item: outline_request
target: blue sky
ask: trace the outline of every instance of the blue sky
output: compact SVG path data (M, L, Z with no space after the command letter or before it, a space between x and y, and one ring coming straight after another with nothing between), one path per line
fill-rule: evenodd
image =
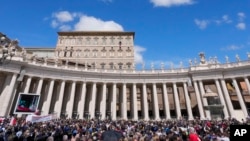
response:
M160 62L164 62L167 68L172 62L175 68L179 68L182 61L184 66L188 66L188 60L199 59L198 52L205 52L206 59L217 57L219 62L225 62L225 56L229 56L229 61L234 62L236 53L240 56L241 60L247 60L247 52L250 52L250 0L38 0L6 0L1 2L0 17L1 17L0 28L0 32L4 33L11 38L20 40L20 46L29 47L55 47L57 40L57 31L94 30L98 30L103 31L107 30L122 31L131 31L135 32L136 62L139 64L144 61L148 67L153 62L156 68L160 68Z

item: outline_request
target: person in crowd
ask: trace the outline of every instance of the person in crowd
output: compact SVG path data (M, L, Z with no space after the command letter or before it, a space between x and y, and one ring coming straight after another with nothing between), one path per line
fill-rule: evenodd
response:
M228 141L230 132L230 125L243 124L249 124L250 120L248 119L241 122L237 120L232 118L220 120L199 120L201 119L189 120L182 119L176 120L165 120L157 121L151 120L147 121L141 120L136 121L130 120L118 120L104 119L106 120L90 119L87 120L83 119L55 119L50 121L40 122L31 123L22 118L16 118L16 124L10 124L12 118L4 118L0 125L0 141L104 141L108 140L119 141L202 141L221 140Z

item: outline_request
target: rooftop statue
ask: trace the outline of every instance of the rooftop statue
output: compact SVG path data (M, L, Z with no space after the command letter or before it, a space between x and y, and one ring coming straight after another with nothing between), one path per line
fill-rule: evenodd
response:
M161 62L161 69L164 70L164 66L165 66L164 62Z
M200 64L206 64L205 54L206 53L202 52L200 54L199 52L200 60Z
M236 54L235 58L236 56L236 61L239 62L240 62L240 58L238 54Z

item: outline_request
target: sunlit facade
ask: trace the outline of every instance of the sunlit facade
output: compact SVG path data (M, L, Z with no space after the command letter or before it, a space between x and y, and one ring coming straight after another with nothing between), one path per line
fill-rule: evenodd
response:
M189 67L166 69L162 66L160 69L136 70L134 62L134 32L58 32L58 41L54 49L42 49L28 48L19 50L9 63L4 64L0 66L0 102L2 105L0 108L0 116L7 116L13 114L21 115L15 112L20 93L36 94L40 96L38 107L42 115L45 115L53 113L62 118L98 118L103 119L107 118L116 119L129 119L136 120L141 119L148 120L152 119L154 120L184 118L191 120L197 117L203 119L224 118L233 117L240 119L247 117L249 112L250 104L250 86L249 82L250 74L250 60L243 61L229 62L224 64L220 64L215 61L211 63L205 59L204 54L201 54L199 62L195 63L190 63ZM206 108L210 103L207 97L203 97L209 89L217 95L218 104L223 106L220 109L212 111Z

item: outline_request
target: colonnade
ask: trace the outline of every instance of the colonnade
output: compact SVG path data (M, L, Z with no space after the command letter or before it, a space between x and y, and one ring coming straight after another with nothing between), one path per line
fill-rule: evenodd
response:
M43 115L54 113L59 117L72 118L96 118L98 114L100 119L111 118L114 120L119 118L124 119L131 119L135 120L142 119L147 120L151 119L158 120L163 119L180 118L185 115L190 120L191 120L198 116L202 119L211 119L211 114L208 110L204 109L204 106L208 106L207 98L203 97L205 93L205 86L208 80L192 80L192 86L195 90L191 92L188 88L189 86L187 82L114 82L96 82L98 81L89 82L77 80L62 80L46 78L42 78L26 75L24 80L20 83L16 82L17 74L8 73L4 79L4 83L1 89L0 103L4 104L0 107L0 115L5 116L12 114L16 104L18 93L33 93L40 94L40 101L38 107L41 111ZM230 97L229 90L227 86L228 81L232 82L237 96L240 108L246 118L248 114L248 108L242 92L242 88L238 81L239 78L231 78L229 79L213 79L209 80L209 84L212 83L215 88L213 91L218 94L220 102L223 107L222 111L225 117L233 117L235 116L233 103ZM249 79L246 77L242 77L248 91L250 91Z

